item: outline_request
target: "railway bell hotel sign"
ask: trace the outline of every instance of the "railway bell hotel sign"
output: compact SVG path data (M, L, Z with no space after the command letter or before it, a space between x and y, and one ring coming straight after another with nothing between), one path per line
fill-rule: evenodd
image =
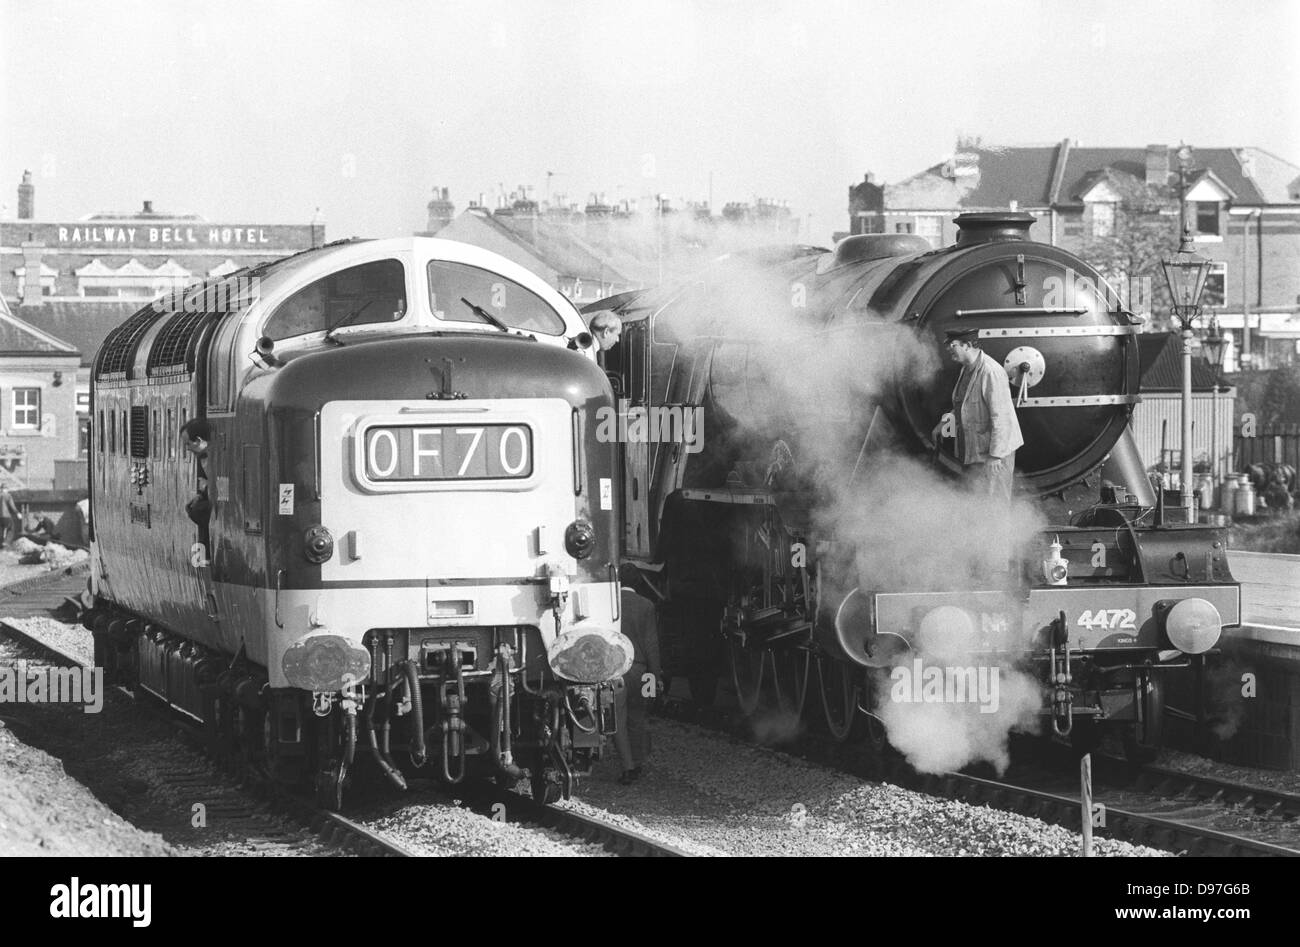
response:
M139 243L155 244L213 245L228 246L232 244L266 245L270 243L265 227L223 227L175 225L158 227L122 226L59 226L57 243L62 244L95 244L118 243L132 245Z
M43 243L48 249L81 250L106 249L169 251L184 249L200 250L298 250L312 245L311 225L283 225L215 224L202 221L183 221L161 219L156 221L135 220L29 224L25 222L11 222L6 228L6 244L28 241Z

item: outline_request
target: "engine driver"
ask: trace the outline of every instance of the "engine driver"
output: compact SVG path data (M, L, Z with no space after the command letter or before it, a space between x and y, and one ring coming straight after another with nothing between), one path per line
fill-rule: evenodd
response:
M955 454L963 465L966 482L978 494L1010 499L1016 451L1024 442L1011 396L1007 375L1003 368L979 347L978 329L972 327L947 331L945 347L950 357L962 367L952 398L956 441ZM936 442L944 427L942 419L933 432Z

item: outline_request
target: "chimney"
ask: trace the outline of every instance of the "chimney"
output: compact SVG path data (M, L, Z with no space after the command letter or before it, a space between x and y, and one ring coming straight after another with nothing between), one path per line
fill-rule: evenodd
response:
M1164 187L1168 185L1170 172L1169 151L1168 146L1157 144L1149 144L1146 149L1145 170L1145 183L1150 187Z
M960 150L953 156L952 173L952 178L970 178L979 174L979 152L971 150Z
M958 228L957 245L962 246L1011 240L1028 240L1030 229L1034 222L1034 217L1028 213L1010 212L969 212L958 215L955 219Z
M451 223L455 213L455 206L449 199L449 189L436 187L433 190L433 199L428 202L427 207L428 215L427 232L435 235L445 227Z
M32 173L28 170L24 170L21 182L18 188L18 206L17 217L21 220L29 220L34 219L34 186L32 182Z
M21 247L23 256L24 278L20 302L20 306L42 306L41 260L45 246L43 242L23 241Z
M142 215L153 215L154 213L151 199L143 201Z
M529 243L536 245L539 237L538 230L538 203L526 197L526 190L521 186L520 192L521 196L512 202L510 209L512 217L506 222L516 233Z
M884 186L876 184L876 175L867 171L862 182L849 188L849 200L850 234L859 234L883 232Z

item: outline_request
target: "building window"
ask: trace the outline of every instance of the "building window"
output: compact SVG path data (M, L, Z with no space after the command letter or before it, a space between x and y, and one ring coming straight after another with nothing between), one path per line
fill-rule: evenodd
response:
M91 421L88 416L78 417L78 454L80 458L87 458L90 452L91 438Z
M916 223L916 234L926 238L934 248L940 247L942 239L942 218L937 215L918 216Z
M1207 277L1201 300L1201 306L1224 306L1227 297L1226 274L1226 262L1212 262Z
M913 234L914 226L912 222L900 222L895 224L895 233L902 234Z
M1097 238L1111 237L1114 233L1115 219L1115 205L1111 203L1099 202L1090 205L1092 216L1092 237Z
M1220 236L1220 206L1218 202L1196 202L1196 229L1199 234L1210 236Z
M40 400L41 392L39 388L15 388L13 392L12 425L13 429L36 430L40 428Z

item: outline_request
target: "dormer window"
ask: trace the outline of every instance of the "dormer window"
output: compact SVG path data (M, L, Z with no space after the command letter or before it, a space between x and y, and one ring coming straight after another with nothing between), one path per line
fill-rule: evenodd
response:
M1195 204L1196 218L1196 232L1201 235L1210 236L1221 236L1220 221L1220 204L1216 202L1208 202L1202 201Z

